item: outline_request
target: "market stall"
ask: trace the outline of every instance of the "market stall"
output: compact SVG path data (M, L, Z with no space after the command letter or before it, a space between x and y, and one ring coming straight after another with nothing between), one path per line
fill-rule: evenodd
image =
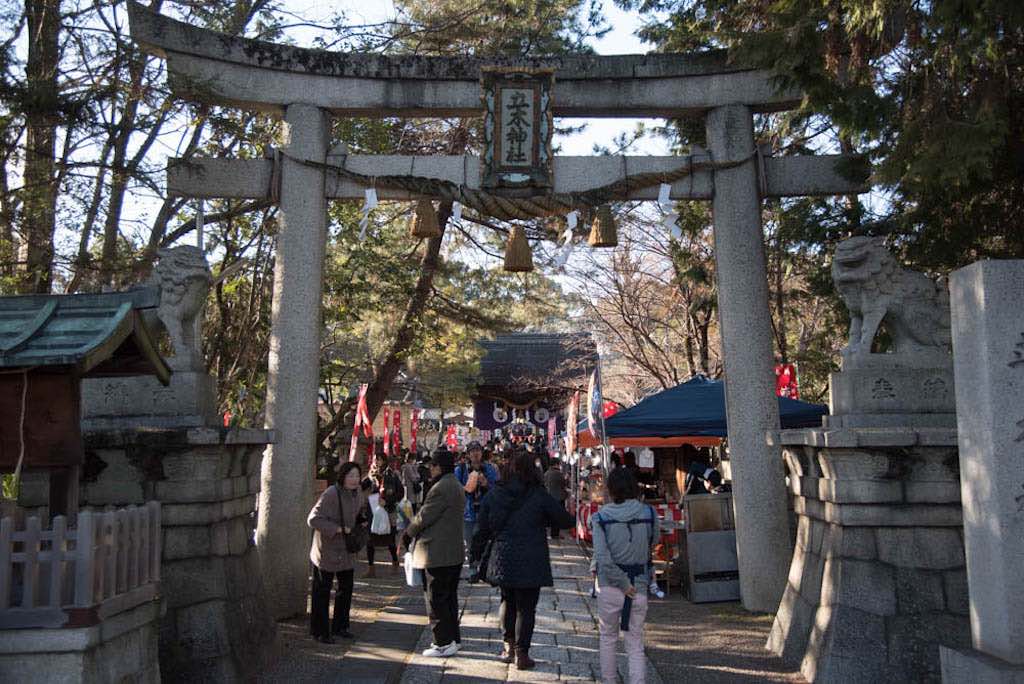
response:
M605 430L610 444L616 455L612 460L634 471L641 486L643 498L654 506L661 520L661 535L659 553L663 560L670 561L683 549L687 548L686 539L689 534L683 498L687 469L693 461L711 465L728 474L728 460L723 460L727 435L724 389L723 382L699 376L677 386L653 395L605 420ZM820 425L822 416L827 414L827 407L779 396L780 423L783 428L800 428ZM582 492L577 507L577 535L582 540L591 541L589 520L600 507L600 474L594 473L587 492ZM721 537L733 537L731 525L719 529L698 531L702 534L688 554L696 553L713 566L720 563L701 545L713 530ZM577 440L581 449L593 448L599 445L584 419L577 427ZM721 600L731 595L734 587L730 584L717 592L690 592L695 600ZM687 558L689 568L697 568L702 582L709 571ZM735 573L731 567L726 571L723 566L714 572ZM716 543L729 547L729 542L715 538ZM696 579L688 576L691 586Z
M727 436L725 409L724 382L697 376L686 382L648 397L628 409L623 410L605 420L605 428L611 447L622 455L625 465L635 469L641 483L654 488L648 498L654 501L677 502L683 492L687 466L694 461L713 464L723 470L728 480L728 462L720 463L726 455L721 447ZM826 413L828 407L778 396L781 427L785 429L818 426ZM598 445L585 420L577 426L579 448L590 448Z

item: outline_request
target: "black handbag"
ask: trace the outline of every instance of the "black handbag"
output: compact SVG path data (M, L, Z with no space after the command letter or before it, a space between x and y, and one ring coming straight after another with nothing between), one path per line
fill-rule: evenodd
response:
M369 532L366 524L360 524L358 514L356 521L351 531L347 533L343 532L347 551L354 554L359 552L367 545L369 537ZM340 488L336 488L339 507L339 516L341 519L341 525L344 530L343 511Z

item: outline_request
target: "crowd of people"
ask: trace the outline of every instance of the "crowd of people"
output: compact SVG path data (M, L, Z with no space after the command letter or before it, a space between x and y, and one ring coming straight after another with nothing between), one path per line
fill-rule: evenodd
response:
M433 642L422 654L428 657L452 657L461 649L457 588L467 565L469 582L486 581L500 591L500 622L504 644L499 658L524 671L536 665L529 655L541 588L553 586L548 539L575 525L574 516L567 510L568 480L558 460L521 442L494 453L473 441L461 455L440 447L428 458L380 459L366 476L357 462L342 463L337 482L326 489L310 512L312 579L311 636L324 643L334 643L334 637L355 638L349 629L354 573L358 555L365 546L369 577L375 576L376 548L388 548L394 573L398 572L400 556L408 549L414 570L419 571L432 624ZM652 507L639 501L637 483L630 469L616 467L607 477L607 504L592 518L594 546L591 567L598 599L602 672L604 681L615 681L615 651L621 630L629 657L631 682L644 682L643 625L647 608L647 589L652 580L651 550L658 538L658 519ZM337 579L333 617L329 619L330 592Z

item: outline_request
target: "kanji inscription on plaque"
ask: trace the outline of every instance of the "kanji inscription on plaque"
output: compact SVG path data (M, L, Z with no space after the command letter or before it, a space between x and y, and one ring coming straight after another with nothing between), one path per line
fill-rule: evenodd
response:
M519 68L489 67L482 70L482 96L485 107L483 173L482 186L489 189L525 189L531 192L552 187L552 161L551 140L553 121L550 105L554 71Z

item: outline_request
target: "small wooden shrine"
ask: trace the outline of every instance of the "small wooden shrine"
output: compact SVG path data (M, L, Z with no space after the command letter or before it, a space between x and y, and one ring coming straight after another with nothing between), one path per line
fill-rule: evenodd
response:
M172 373L157 350L152 329L144 320L144 313L159 306L159 291L141 287L127 292L71 295L33 295L0 297L0 473L37 470L49 471L49 516L66 515L73 519L77 510L79 470L84 456L80 419L80 382L85 377L153 374L166 386Z

